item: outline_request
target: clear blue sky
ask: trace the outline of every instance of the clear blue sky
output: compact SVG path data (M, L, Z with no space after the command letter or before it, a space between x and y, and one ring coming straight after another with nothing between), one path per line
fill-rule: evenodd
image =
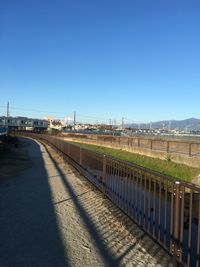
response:
M78 117L86 115L95 117L119 119L123 116L134 121L154 121L164 119L181 119L200 116L200 0L194 0L111 0L47 0L7 0L0 2L0 115L4 114L7 100L11 101L11 115L27 115L41 117L45 113L29 111L29 109L49 111L46 115L57 112L57 116L66 116L76 110ZM18 110L13 108L21 108L25 110Z

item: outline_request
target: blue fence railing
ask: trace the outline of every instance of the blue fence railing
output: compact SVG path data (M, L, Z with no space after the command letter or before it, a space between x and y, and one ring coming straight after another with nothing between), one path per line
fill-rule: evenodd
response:
M3 135L7 133L7 131L5 127L0 127L0 135Z

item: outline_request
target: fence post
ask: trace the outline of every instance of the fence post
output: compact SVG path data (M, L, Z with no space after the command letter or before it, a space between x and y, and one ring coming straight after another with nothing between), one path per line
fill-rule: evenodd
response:
M138 137L138 147L140 147L140 139Z
M179 217L180 211L180 182L176 182L175 185L175 193L174 212L174 233L173 252L173 267L176 267L180 265L178 263L179 251L180 253L178 245L179 241L179 231L180 227L179 222L180 215Z
M150 140L151 150L153 149L153 140L152 139Z
M170 143L171 142L167 141L167 153L169 153Z
M80 164L82 167L82 148L80 146Z
M106 157L107 156L103 155L103 168L102 177L103 191L104 195L106 192Z
M192 144L190 142L189 144L189 156L191 156L191 148Z
M72 144L68 143L68 156L70 156L70 151L71 145Z

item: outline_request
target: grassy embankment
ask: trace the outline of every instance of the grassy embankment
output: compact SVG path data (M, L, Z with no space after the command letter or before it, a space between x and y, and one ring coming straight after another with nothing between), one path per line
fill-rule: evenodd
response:
M181 179L182 180L190 182L193 178L200 174L200 168L195 168L182 164L178 164L171 161L170 158L163 160L156 158L154 158L137 154L124 151L95 145L83 144L84 143L71 142L84 148L110 156L115 158L118 159L132 163L134 163L140 166L153 170L157 172L177 178Z

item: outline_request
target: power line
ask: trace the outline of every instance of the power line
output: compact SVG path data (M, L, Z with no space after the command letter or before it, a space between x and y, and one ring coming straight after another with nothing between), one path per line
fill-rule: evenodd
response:
M11 109L14 110L30 111L35 112L48 113L63 114L65 113L63 112L51 111L43 110L31 109L23 108L13 107L12 105Z
M9 110L13 111L12 113L13 113L17 114L14 111L20 111L18 116L22 116L29 117L27 116L37 117L41 117L46 118L50 115L54 115L55 113L56 119L67 119L68 123L70 120L74 125L74 114L76 117L75 120L76 124L77 122L77 113L76 116L73 112L67 113L58 111L37 109L26 108L22 108L14 106L9 106ZM116 126L117 125L121 125L120 120L113 119L99 116L89 115L80 113L79 115L78 113L78 119L79 123L98 124L106 124L110 125L112 124ZM123 121L126 119L126 122L130 122L137 123L131 119L127 119L128 118L123 117ZM8 107L4 105L0 105L0 108L4 108ZM122 124L122 128L124 128L124 121ZM39 113L41 114L36 114L34 113Z

